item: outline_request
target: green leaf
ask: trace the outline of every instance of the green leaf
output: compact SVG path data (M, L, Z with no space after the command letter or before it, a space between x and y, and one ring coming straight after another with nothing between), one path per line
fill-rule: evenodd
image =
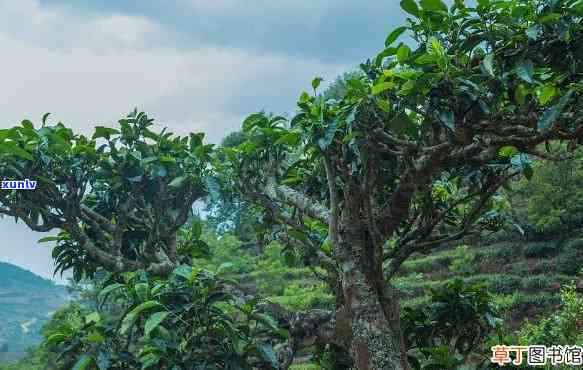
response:
M159 309L163 307L159 302L153 301L147 301L132 309L124 318L120 330L120 334L126 334L133 325L140 314L146 311L154 309Z
M311 84L314 90L316 90L320 85L323 80L324 79L320 77L316 77L312 80Z
M184 183L187 179L187 176L179 176L172 180L168 185L170 187L176 189L180 188Z
M51 113L46 113L42 116L42 120L41 120L43 128L46 124L47 120Z
M169 314L169 312L165 311L160 311L162 312L157 312L150 316L148 320L146 321L144 329L145 336L149 336L151 332L163 322Z
M49 237L44 237L38 240L37 243L42 243L54 241L59 241L61 238L57 236L47 236Z
M189 134L190 138L189 142L190 150L193 151L197 148L203 145L203 142L205 134L203 133L199 133L197 134Z
M79 357L79 358L73 367L72 370L82 370L87 369L88 366L92 363L92 359L89 355L85 354Z
M55 345L56 345L63 342L68 339L68 336L62 333L56 333L51 335L47 338L45 343L50 346Z
M332 253L332 244L330 239L328 238L327 237L320 247L320 250L329 255Z
M308 93L304 91L300 94L299 101L301 103L307 103L310 99L310 97Z
M192 226L191 227L191 234L193 238L198 240L201 237L203 228L202 227L202 223L197 221L198 222L193 222Z
M518 149L514 146L505 146L501 148L500 147L499 154L500 156L506 158L510 158L519 153Z
M290 230L289 229L288 234L294 238L304 242L307 243L311 242L310 241L307 235L304 233L300 231L296 230Z
M529 83L534 83L533 76L534 72L534 68L533 64L531 60L527 60L523 62L518 66L517 65L516 71L517 75L523 80Z
M432 36L427 40L426 45L426 50L430 55L437 56L441 56L445 55L445 50L442 44L439 40L439 39L434 36Z
M145 301L148 297L149 291L149 287L148 283L139 283L134 286L134 290L137 297L140 301Z
M12 154L23 159L29 160L33 162L34 158L30 153L23 149L19 147L16 143L12 142L3 142L5 143L0 143L0 152L4 152L7 153Z
M523 168L523 172L527 180L531 180L533 176L534 172L532 165L529 164L525 164Z
M247 132L253 128L258 126L260 127L267 122L267 118L264 113L259 112L261 113L254 113L248 116L243 122L243 132Z
M326 150L328 147L332 142L336 132L338 123L338 119L333 119L328 125L325 130L324 135L323 137L318 140L318 144L319 146L322 150Z
M465 0L455 0L454 3L455 7L458 9L466 9Z
M143 370L150 368L153 366L158 364L161 358L159 354L153 353L149 353L139 358L141 363L142 363L142 367L140 368Z
M23 120L21 123L22 127L29 130L34 130L34 124L29 120Z
M400 37L407 29L407 27L403 26L401 26L392 31L388 36L385 41L385 47L388 47Z
M552 23L557 21L557 20L561 19L561 14L555 13L550 13L540 18L540 22L544 24L548 23Z
M141 161L142 159L142 153L140 151L134 150L129 152L129 156L130 156L138 161Z
M412 93L415 88L415 81L411 80L407 80L401 87L398 93L400 95L408 95Z
M401 8L406 12L416 17L420 16L419 15L419 8L417 4L414 0L402 0L400 3Z
M528 97L529 92L528 88L523 84L519 84L516 88L515 93L515 100L519 105L523 105L525 102L527 95Z
M385 100L379 100L378 99L377 104L384 112L388 113L392 110L391 109L389 102Z
M120 289L125 287L125 284L116 283L114 284L109 285L100 291L98 295L98 298L103 300L104 302L107 298L107 296L116 290Z
M424 10L433 11L440 11L447 12L448 10L447 6L443 1L439 0L421 0L420 4L421 6Z
M376 66L380 66L385 58L389 56L395 55L397 50L395 47L387 47L375 57L375 64Z
M300 142L301 138L300 134L296 132L288 132L280 137L275 143L276 144L294 146L298 144Z
M494 70L494 58L493 54L488 54L483 60L481 65L486 73L492 77L496 76L495 75Z
M541 105L545 105L551 101L557 93L557 89L553 86L549 85L545 85L537 92L539 92L538 97L539 102Z
M100 333L96 331L92 331L87 337L87 340L92 343L96 344L100 344L104 342L105 340L105 338Z
M388 126L391 131L396 133L400 135L404 135L415 136L416 134L416 127L409 117L404 113L398 114L392 119L388 122Z
M165 163L175 163L176 161L176 159L171 156L167 155L162 155L158 158L160 162Z
M94 139L100 138L104 138L108 141L111 137L111 135L117 134L121 134L118 130L111 128L101 126L97 126L96 128L95 126L95 131L92 137Z
M422 65L426 65L435 64L436 62L436 58L435 56L428 53L423 53L415 59L415 63Z
M395 83L391 82L383 82L372 86L371 92L373 95L377 95L387 90L391 89L395 87Z
M411 54L411 50L407 45L403 44L401 44L398 49L397 52L397 61L398 59L399 63L403 63L408 60Z
M583 15L583 0L577 0L568 7L576 14L579 15Z
M85 319L86 323L98 323L101 321L101 317L99 313L98 312L94 312L88 315L87 315Z
M193 268L189 266L180 266L176 268L175 268L172 273L176 275L184 278L188 280L190 280L192 276L193 270Z
M545 111L542 116L538 122L537 126L539 130L543 130L547 129L550 125L558 119L564 108L573 94L573 91L571 90L560 99L558 103L554 105Z

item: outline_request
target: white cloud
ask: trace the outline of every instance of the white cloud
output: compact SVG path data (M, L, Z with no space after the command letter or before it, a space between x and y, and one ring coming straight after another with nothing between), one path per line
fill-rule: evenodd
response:
M170 34L158 24L142 16L132 16L117 14L85 16L81 14L68 12L61 9L41 7L37 0L0 0L0 33L24 43L49 48L68 49L82 47L88 47L100 49L135 48L144 48L160 42L160 38Z

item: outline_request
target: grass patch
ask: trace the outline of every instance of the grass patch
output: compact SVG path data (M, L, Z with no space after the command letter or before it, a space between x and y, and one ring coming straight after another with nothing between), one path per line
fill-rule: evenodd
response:
M428 256L417 258L412 259L404 262L402 266L403 271L410 272L430 272L446 268L448 268L453 259L456 257L457 253L455 250L448 250L440 252Z
M295 365L291 365L289 369L292 370L319 370L323 369L319 366L314 364L299 364Z
M522 249L519 245L502 243L485 248L481 248L475 251L475 261L479 263L498 262L514 257L518 256L522 253Z
M528 258L534 258L551 257L555 255L559 252L558 244L555 240L550 242L540 242L527 245L524 249L524 256Z

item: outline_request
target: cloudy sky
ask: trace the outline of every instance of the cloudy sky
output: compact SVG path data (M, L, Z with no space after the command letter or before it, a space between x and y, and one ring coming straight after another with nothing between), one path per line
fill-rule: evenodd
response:
M216 142L228 133L235 130L246 115L263 109L274 112L292 112L297 97L302 90L307 90L313 76L322 76L328 81L379 51L387 34L405 19L395 0L106 0L0 0L0 128L11 127L26 118L38 122L43 113L51 111L53 120L63 121L78 132L88 133L94 125L114 126L117 119L135 107L147 113L175 133L206 132L209 141ZM0 260L11 262L46 277L53 275L49 248L35 243L42 236L4 218L0 223Z

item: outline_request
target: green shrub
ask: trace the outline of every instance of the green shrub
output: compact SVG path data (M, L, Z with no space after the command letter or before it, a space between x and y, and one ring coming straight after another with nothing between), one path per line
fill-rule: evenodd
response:
M518 217L533 225L537 232L550 233L568 230L581 223L581 211L583 207L583 193L580 188L583 183L583 168L580 161L583 157L583 150L575 150L573 159L551 164L546 161L537 161L532 179L519 181L511 195L512 202Z
M286 286L282 296L272 297L268 299L291 310L307 310L313 308L330 309L333 303L333 297L329 292L327 288L324 284L317 285L311 284L302 284L294 282Z
M405 341L413 356L423 363L430 363L434 365L422 367L426 369L456 369L474 355L474 351L479 348L491 330L498 328L501 323L493 299L482 284L469 284L460 279L456 279L438 288L429 290L430 299L428 303L422 306L414 307L404 307L402 315L402 327ZM451 366L443 367L445 358ZM444 342L450 345L444 347ZM455 359L455 364L449 361Z
M319 366L314 364L296 364L298 365L293 365L288 369L293 370L319 370L323 369Z
M519 334L521 344L526 345L530 344L549 345L560 343L583 344L583 331L581 331L580 324L583 320L583 296L577 293L574 285L569 285L562 290L561 297L562 309L549 317L541 320L539 320L535 323L527 323L521 330Z
M398 277L399 278L394 279L393 284L394 287L401 291L407 292L418 287L422 284L427 281L423 273L414 272L407 275Z
M522 280L522 288L529 290L537 290L544 289L550 286L554 281L550 276L546 275L536 275L527 277Z
M560 297L556 294L545 292L541 293L535 294L526 294L522 295L520 301L519 299L518 305L524 307L524 309L531 307L535 307L540 309L554 305L560 303Z
M522 279L519 277L511 275L494 275L488 279L488 284L490 288L493 292L500 293L510 293L515 291L521 288L522 284Z
M403 264L403 270L409 272L432 272L443 269L448 267L455 253L454 251L445 251L437 254L419 258L414 259L407 261Z
M515 275L518 275L522 276L530 272L532 270L527 262L522 261L520 262L519 262L508 265L507 271Z
M449 269L454 272L461 274L469 274L475 271L473 263L474 257L474 253L470 251L468 245L460 245L455 250L455 254L453 259L449 265Z
M524 256L530 258L537 258L555 256L558 252L558 250L556 242L540 242L538 243L531 244L525 247L524 252Z
M502 259L506 258L513 257L519 254L520 250L521 249L514 245L504 245L506 246L499 247L493 250L492 257L494 259Z
M542 261L539 261L533 266L531 271L536 274L547 273L555 271L555 264L550 261L544 260L540 260Z
M583 265L583 240L575 240L564 246L556 260L556 266L557 272L564 274L573 276L577 274Z
M505 244L500 246L491 247L479 250L475 254L475 260L479 262L489 262L503 260L517 255L520 253L520 249L517 245L509 244Z

